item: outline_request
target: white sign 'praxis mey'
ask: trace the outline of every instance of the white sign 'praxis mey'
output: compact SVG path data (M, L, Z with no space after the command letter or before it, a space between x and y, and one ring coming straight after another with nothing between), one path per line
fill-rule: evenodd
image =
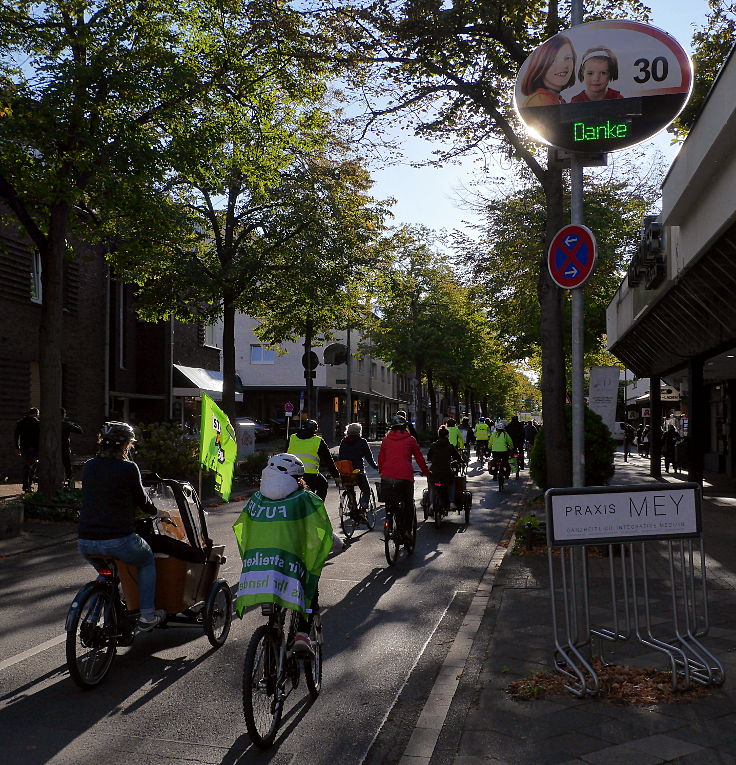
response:
M567 489L551 489L546 492L548 538L550 545L591 544L638 541L656 538L666 539L697 536L701 532L700 515L700 488L698 484L684 483L680 484L650 484L622 487L590 487L581 490Z

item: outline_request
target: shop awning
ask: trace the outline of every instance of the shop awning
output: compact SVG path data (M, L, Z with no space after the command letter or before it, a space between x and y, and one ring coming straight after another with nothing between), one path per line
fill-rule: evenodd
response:
M216 401L222 401L223 383L223 372L189 367L174 363L173 395L181 397L200 397L204 392ZM236 401L243 401L242 383L236 374L236 390L235 397Z

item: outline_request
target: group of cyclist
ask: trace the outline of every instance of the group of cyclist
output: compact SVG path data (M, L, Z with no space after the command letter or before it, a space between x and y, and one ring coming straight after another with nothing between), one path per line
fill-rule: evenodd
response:
M152 548L136 531L136 511L162 516L145 493L138 468L128 455L136 437L133 428L125 422L107 422L100 433L98 454L84 465L82 481L82 504L79 527L79 551L94 566L93 555L111 555L138 568L141 606L139 630L148 631L165 618L165 613L155 609L156 570ZM455 477L473 441L481 457L489 450L508 464L508 456L516 449L523 456L523 426L519 445L514 430L517 418L507 427L503 420L493 424L481 417L473 429L465 416L458 425L452 417L438 429L437 439L430 445L426 461L421 451L413 426L403 411L394 416L389 431L381 444L376 462L359 423L349 423L339 449L339 459L350 461L357 473L361 509L368 507L370 490L364 467L365 462L378 470L383 484L407 500L403 505L408 513L413 506L414 488L414 461L425 478L432 475L447 486L450 506L455 507ZM321 472L324 466L337 481L340 474L327 444L318 434L318 422L309 419L289 439L285 453L274 455L262 472L258 496L265 502L279 501L297 524L306 505L327 519L324 502L329 484ZM305 659L312 655L306 630L300 631L295 649ZM408 535L412 520L401 518L398 526ZM301 541L306 550L311 545L306 526ZM316 568L320 572L324 559Z

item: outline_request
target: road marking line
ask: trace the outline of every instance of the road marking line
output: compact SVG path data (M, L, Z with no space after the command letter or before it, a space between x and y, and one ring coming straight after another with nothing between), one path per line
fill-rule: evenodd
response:
M34 647L14 656L0 662L0 671L8 668L22 661L35 655L58 645L66 640L66 632L64 634L46 641Z

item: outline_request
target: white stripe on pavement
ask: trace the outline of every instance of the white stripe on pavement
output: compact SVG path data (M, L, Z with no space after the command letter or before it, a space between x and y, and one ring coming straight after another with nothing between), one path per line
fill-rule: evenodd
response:
M0 661L0 671L8 668L24 660L62 643L66 640L66 633L47 641L7 659Z

